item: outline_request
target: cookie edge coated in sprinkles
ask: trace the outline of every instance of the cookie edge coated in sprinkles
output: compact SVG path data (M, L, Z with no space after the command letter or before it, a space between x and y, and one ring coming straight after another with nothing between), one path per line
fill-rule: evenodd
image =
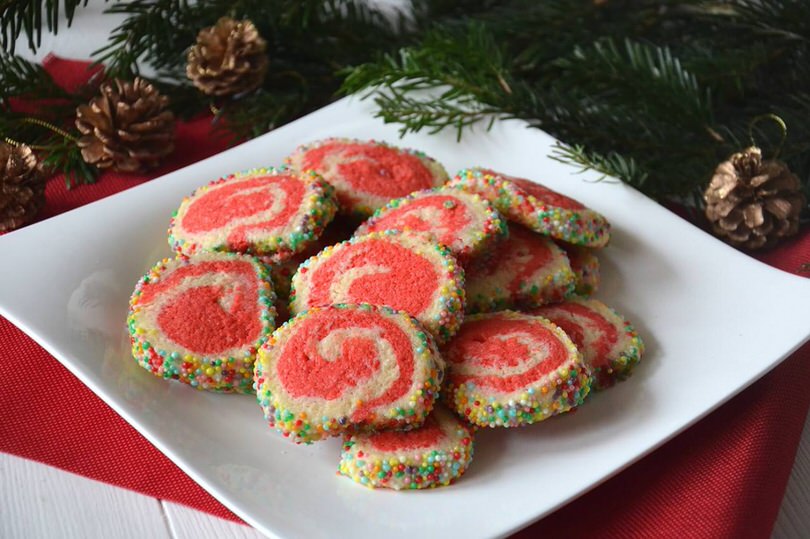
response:
M540 234L546 235L572 244L597 248L606 246L610 239L610 223L602 214L586 207L577 211L544 203L522 189L501 173L489 174L484 167L472 167L460 170L448 183L447 187L473 193L477 193L490 202L507 218L523 225ZM491 197L483 195L481 190L492 190ZM483 185L476 185L483 181Z
M302 202L305 207L304 212L292 233L287 236L269 236L243 254L266 257L274 262L280 262L286 260L305 249L318 239L337 213L338 207L334 187L314 171L300 172L285 166L281 167L260 167L246 170L221 177L195 189L191 194L183 198L179 207L172 214L168 231L168 242L172 250L179 254L192 255L198 252L234 252L227 243L219 243L211 247L204 247L200 243L186 240L176 234L178 215L187 210L191 202L214 186L233 180L243 180L252 176L265 175L269 176L288 175L299 179L306 184Z
M448 372L442 394L444 403L470 424L482 427L517 427L533 424L580 406L591 391L593 378L578 349L561 328L546 318L515 311L507 310L490 313L483 313L466 316L465 322L500 317L510 320L521 320L536 321L552 331L565 347L568 353L565 366L545 375L544 380L528 384L525 388L508 393L503 400L483 394L473 380L457 384L452 381L452 364L448 361ZM442 354L452 345L452 341L442 348ZM508 397L519 393L516 397Z
M445 376L445 363L432 336L416 319L404 312L385 306L377 306L363 303L357 304L342 303L308 309L283 324L267 339L258 352L254 368L254 389L268 425L296 444L307 444L351 432L390 429L406 429L420 426L433 409ZM375 416L361 423L352 423L347 417L337 418L331 417L311 418L304 412L295 412L283 407L267 385L264 373L264 363L269 359L275 361L271 350L286 333L294 331L295 326L319 311L353 309L380 313L385 316L397 316L407 320L416 338L422 342L421 351L416 350L423 358L428 376L410 400L412 413L403 409L388 409L382 418Z
M139 300L144 287L159 281L168 268L175 269L193 264L196 258L180 255L173 258L165 258L156 263L139 279L129 300L127 323L131 350L133 357L139 365L156 376L166 379L175 379L197 389L221 392L253 393L253 378L252 374L258 350L266 341L274 330L276 317L275 296L267 267L253 256L236 253L203 253L206 255L220 257L231 260L242 260L250 262L254 269L258 283L257 290L260 318L262 326L262 334L249 351L249 354L241 358L194 354L180 354L176 351L155 349L148 337L147 331L138 324ZM239 384L233 386L216 380L217 376L222 376L223 370L227 373L229 369L223 369L223 364L232 366L242 374Z

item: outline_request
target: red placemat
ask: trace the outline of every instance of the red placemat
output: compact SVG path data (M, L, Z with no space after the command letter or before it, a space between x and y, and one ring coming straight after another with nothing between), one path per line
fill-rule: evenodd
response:
M810 345L805 345L776 369L701 422L612 479L519 534L520 538L541 535L572 537L769 537L780 506L810 402ZM239 520L189 478L40 347L5 319L0 318L0 450L163 499L178 502L225 518ZM61 178L52 179L47 190L48 201L42 219L110 195L225 149L222 141L210 137L210 120L204 118L178 125L178 148L172 160L148 177L105 174L97 184L67 191ZM802 235L760 258L767 263L795 273L802 263L810 261L810 234L806 229ZM77 81L86 75L86 64L50 58L46 66L61 81ZM29 372L48 373L48 385L31 383ZM54 394L60 399L54 407Z

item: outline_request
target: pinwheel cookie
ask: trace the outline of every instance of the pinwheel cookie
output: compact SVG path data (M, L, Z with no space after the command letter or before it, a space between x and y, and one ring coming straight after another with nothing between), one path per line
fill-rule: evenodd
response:
M464 273L456 260L445 247L411 234L389 231L361 236L325 249L303 263L293 277L290 304L292 315L313 307L339 303L366 303L386 306L406 312L421 322L441 343L456 333L464 313Z
M542 317L508 311L468 316L455 338L442 350L449 369L444 389L446 402L463 418L475 425L486 427L512 427L530 424L569 410L581 404L589 393L591 381L589 370L571 339L560 329Z
M430 239L447 246L461 262L465 263L475 256L480 256L508 235L506 223L487 201L476 195L472 195L458 190L440 188L413 193L406 197L394 200L379 210L356 230L356 234L361 235L376 231L399 230L423 234Z
M497 246L492 256L471 263L466 273L467 312L487 312L506 309L535 307L543 304L562 301L574 288L575 275L564 252L548 238L535 233L518 225L511 225L509 237Z
M299 172L314 170L335 187L342 212L363 217L367 217L392 199L404 196L412 192L441 185L448 181L449 177L443 167L437 162L423 153L408 149L398 148L379 141L365 141L343 138L331 138L301 146L286 159L286 163Z
M545 306L532 312L552 321L565 331L582 353L585 363L591 368L594 381L594 389L604 389L629 376L643 354L644 348L643 342L631 324L620 315L600 301L593 299L572 299L562 304Z
M511 221L519 223L539 233L570 243L592 247L602 247L608 243L610 235L610 225L606 218L577 201L530 180L511 176L483 168L477 167L460 171L448 185L467 192L476 193L491 202L498 211Z
M344 440L339 472L364 486L399 490L431 488L448 485L463 475L472 460L473 452L473 438L472 431L443 406L437 405L421 427L406 431L385 431L374 433L361 433L348 436Z
M431 411L443 379L444 361L438 353L433 340L416 320L404 313L387 308L367 305L335 305L309 310L286 323L271 336L259 352L255 370L257 397L269 424L297 443L306 443L355 431L418 427Z
M274 327L275 310L273 305L275 298L266 269L252 257L227 253L201 253L190 258L184 257L161 260L138 283L130 300L128 324L133 355L140 365L160 377L179 380L199 389L251 393L253 369L257 349L268 338Z
M200 188L184 199L172 218L169 233L169 243L177 252L189 255L202 251L226 251L247 253L269 257L274 261L282 261L303 250L320 236L324 228L333 219L337 207L333 188L315 175L297 174L285 169L263 168L232 175L218 180Z

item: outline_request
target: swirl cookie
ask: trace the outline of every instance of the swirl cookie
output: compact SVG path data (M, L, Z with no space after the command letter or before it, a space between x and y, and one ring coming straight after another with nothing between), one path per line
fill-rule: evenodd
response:
M312 307L340 303L365 303L388 306L405 312L418 319L430 333L443 343L456 332L464 312L464 272L445 246L423 241L417 236L393 231L368 234L324 249L317 255L304 262L293 277L290 304L291 314L297 314Z
M471 264L466 274L466 292L467 312L487 312L520 307L534 307L545 304L562 301L574 288L575 275L564 252L551 240L517 225L511 225L509 237L497 246L492 256Z
M286 323L273 334L259 351L255 367L257 398L270 425L297 443L308 443L351 431L417 427L431 411L443 378L444 363L432 339L416 320L404 313L387 308L367 305L334 305L328 307L311 309Z
M339 468L340 473L363 485L374 488L388 488L397 490L430 488L449 485L464 474L472 459L473 454L472 431L446 409L437 405L421 427L406 431L388 431L354 434L345 438Z
M550 320L564 330L582 353L585 362L591 369L594 382L593 389L604 389L628 377L640 359L644 349L643 342L629 322L609 307L596 299L572 299L567 302L555 305L545 306L532 312Z
M610 225L606 218L575 200L556 192L530 180L510 176L487 169L477 167L460 171L447 185L464 191L478 194L492 203L507 219L521 224L537 232L569 243L593 247L603 247L610 239Z
M304 249L321 235L323 229L334 217L337 207L333 187L314 175L299 175L285 169L263 168L228 176L201 187L184 199L172 218L169 233L169 243L176 252L189 255L202 251L222 251L241 252L270 257L274 261L281 261Z
M427 234L432 240L447 246L463 264L473 257L484 253L508 234L506 223L488 202L476 195L471 195L462 191L443 188L415 192L403 198L394 200L377 212L356 230L357 235L378 231L400 230Z
M392 199L401 197L415 191L443 185L449 178L447 172L439 163L421 152L394 147L383 142L338 138L331 138L299 147L284 161L297 171L314 170L335 187L342 213L367 217Z
M508 311L468 316L457 335L443 350L448 369L444 393L445 401L463 418L475 425L486 427L511 427L528 425L569 410L581 404L590 391L591 380L588 369L570 338L560 329L542 317Z
M252 392L253 367L257 349L273 331L275 312L273 305L275 298L266 269L252 257L227 253L202 253L190 258L165 259L154 266L137 284L130 301L128 325L133 356L141 366L160 377L179 380L199 389L246 393Z
M574 293L581 296L590 296L598 290L601 281L599 260L592 248L573 245L562 242L557 242L558 246L563 249L568 257L572 270L575 276L575 284Z

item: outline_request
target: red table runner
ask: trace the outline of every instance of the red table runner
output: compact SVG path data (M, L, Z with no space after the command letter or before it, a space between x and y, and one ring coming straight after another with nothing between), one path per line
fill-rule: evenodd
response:
M524 538L540 535L574 537L769 537L780 506L810 403L810 344L806 344L778 367L702 421L622 473L517 535ZM30 338L4 319L0 319L0 450L163 499L178 502L225 518L239 520L189 478ZM66 190L62 178L52 178L47 189L47 204L40 218L47 218L128 188L223 150L225 142L211 137L210 118L201 118L177 126L177 149L169 162L146 177L105 173L97 184ZM803 234L761 257L763 261L795 274L810 258L810 233L805 229ZM45 66L62 85L71 86L87 78L86 63L49 58ZM31 372L39 372L48 385L32 383ZM54 407L54 394L60 399Z

